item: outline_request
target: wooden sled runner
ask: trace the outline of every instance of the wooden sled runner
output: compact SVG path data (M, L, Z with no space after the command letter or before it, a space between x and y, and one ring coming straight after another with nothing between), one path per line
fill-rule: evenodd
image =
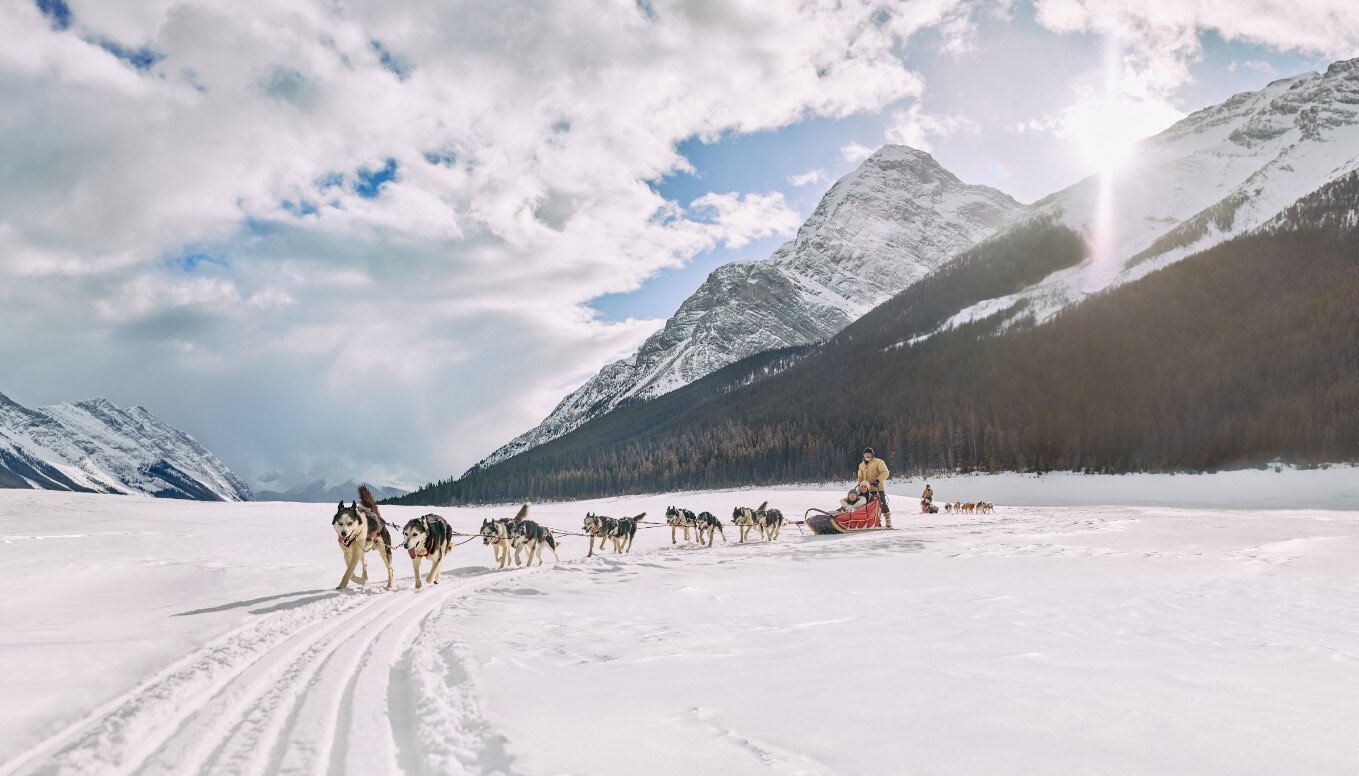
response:
M868 503L851 511L840 514L835 514L814 508L808 510L804 517L804 524L815 534L830 535L864 531L889 530L883 526L880 517L880 506L876 498L871 498Z

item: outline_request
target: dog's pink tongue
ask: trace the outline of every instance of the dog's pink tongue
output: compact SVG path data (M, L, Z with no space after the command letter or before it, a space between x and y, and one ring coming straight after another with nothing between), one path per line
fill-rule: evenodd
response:
M408 551L410 558L414 559L416 556L416 551L417 550L408 548Z

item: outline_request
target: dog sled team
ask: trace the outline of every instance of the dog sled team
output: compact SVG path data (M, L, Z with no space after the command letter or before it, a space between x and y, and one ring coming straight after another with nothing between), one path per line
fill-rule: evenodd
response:
M375 550L387 569L387 590L394 583L392 525L384 521L368 487L359 487L359 500L346 505L340 502L332 522L345 562L345 570L337 589L345 589L352 581L364 586L369 581L367 553ZM479 531L464 542L480 536L501 569L508 567L512 556L515 566L543 565L543 550L549 550L558 562L557 539L549 528L528 518L529 504L524 503L513 518L484 519ZM440 567L454 546L453 537L458 535L440 515L428 514L408 521L401 530L402 544L411 559L417 589L440 582ZM856 484L840 502L836 515L852 513L874 500L887 528L891 529L891 516L884 485L891 473L871 447L864 450L858 467ZM646 514L617 518L587 513L581 530L589 542L587 557L592 557L597 544L601 552L610 546L615 554L629 553ZM710 512L697 513L681 507L667 507L665 525L670 526L672 544L678 543L680 535L710 548L718 535L727 543L722 521ZM771 509L766 501L756 508L735 507L730 520L737 530L737 543L753 542L756 532L763 541L776 541L787 521L779 509ZM990 502L943 503L945 513L990 514L995 509ZM933 489L927 484L921 500L921 512L937 513ZM430 564L423 578L420 571L424 562Z
M943 511L947 514L992 514L995 506L990 502L983 501L971 502L956 501L952 503L943 502ZM927 482L925 489L922 493L921 508L921 513L939 513L940 506L934 503L934 492L931 486Z

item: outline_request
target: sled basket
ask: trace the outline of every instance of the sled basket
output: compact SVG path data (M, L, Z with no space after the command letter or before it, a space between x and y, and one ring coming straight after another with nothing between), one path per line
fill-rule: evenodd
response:
M840 514L834 514L815 508L808 510L804 517L805 525L815 534L829 535L872 530L883 530L880 515L880 505L876 497L872 497L866 504L851 511Z

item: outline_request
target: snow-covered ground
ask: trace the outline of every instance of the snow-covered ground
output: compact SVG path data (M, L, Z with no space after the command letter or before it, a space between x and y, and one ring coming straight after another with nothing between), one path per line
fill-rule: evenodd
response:
M632 556L585 559L585 539L564 537L561 565L493 572L479 540L458 548L440 586L415 592L405 556L397 558L397 590L332 591L342 570L325 505L192 503L64 493L0 491L0 668L7 702L0 705L0 773L769 773L1355 773L1359 767L1359 512L1313 507L1284 510L1149 506L1024 506L1043 492L1019 477L934 480L939 499L993 499L995 515L911 515L915 482L899 486L895 533L809 538L790 528L777 544L697 546L671 545L667 528L643 530ZM536 520L577 531L584 511L659 516L671 501L727 518L733 506L769 500L791 515L837 498L832 489L704 493L534 506ZM1273 486L1298 504L1310 489L1331 488L1335 507L1353 506L1353 489L1331 471L1165 478L1258 499ZM1082 502L1101 487L1120 497L1127 478L1043 478L1052 503ZM464 532L506 508L436 509ZM387 519L401 522L426 510L388 507ZM1028 490L1013 503L1000 496L1010 486Z

